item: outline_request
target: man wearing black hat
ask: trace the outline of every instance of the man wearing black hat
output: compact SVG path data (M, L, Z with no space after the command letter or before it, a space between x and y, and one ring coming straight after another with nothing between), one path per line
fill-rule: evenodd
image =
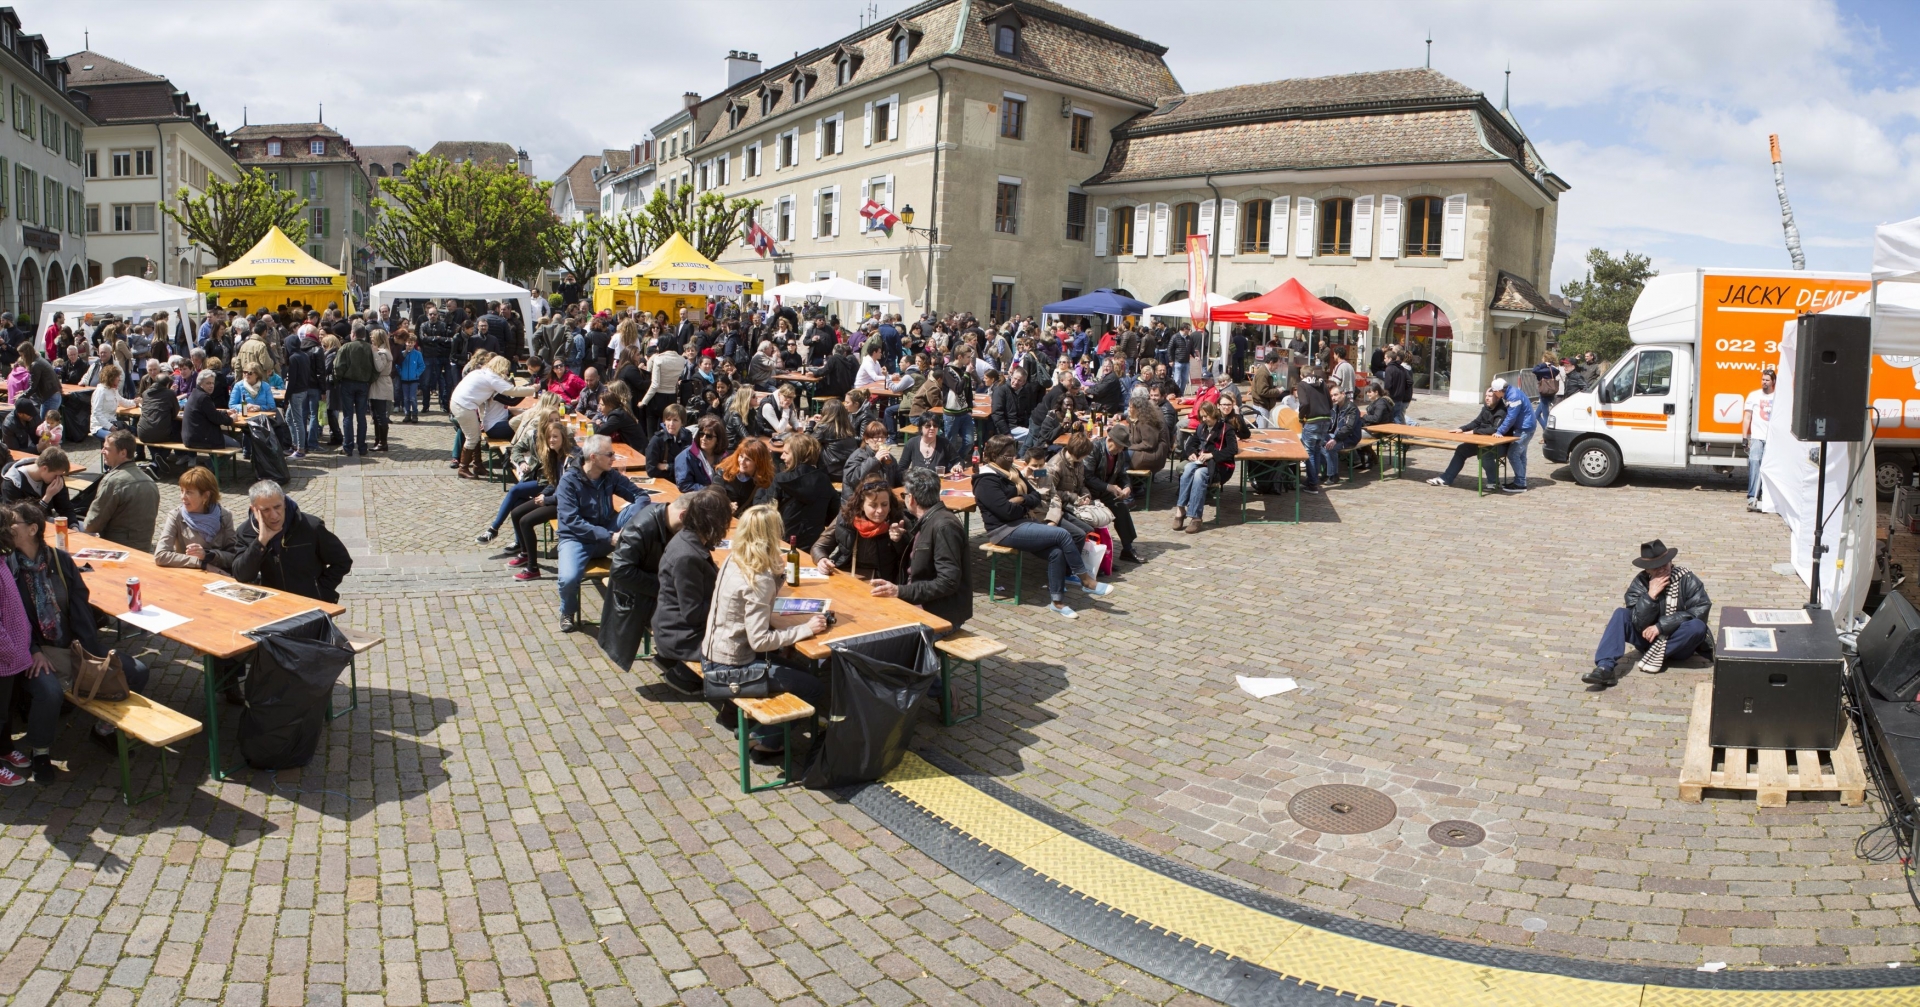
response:
M1614 610L1595 653L1594 669L1581 680L1604 690L1620 681L1616 666L1630 642L1640 655L1637 669L1652 674L1661 673L1668 661L1682 660L1699 651L1710 659L1713 655L1711 635L1707 624L1712 602L1702 582L1691 571L1672 565L1678 551L1657 539L1642 544L1639 558L1631 562L1641 570L1626 587L1624 607Z

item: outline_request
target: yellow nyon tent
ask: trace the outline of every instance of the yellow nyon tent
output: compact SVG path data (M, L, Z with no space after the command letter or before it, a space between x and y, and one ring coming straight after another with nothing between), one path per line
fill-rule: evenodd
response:
M263 308L274 310L287 303L304 304L319 309L336 302L346 309L347 276L341 272L308 255L275 226L253 248L225 267L205 274L197 279L196 287L201 293L217 293L221 307L238 306L249 313Z
M761 292L762 281L720 267L702 255L677 232L652 253L634 266L595 276L593 303L595 310L619 310L635 306L649 314L665 312L670 322L677 321L679 308L704 309L707 297L733 297Z

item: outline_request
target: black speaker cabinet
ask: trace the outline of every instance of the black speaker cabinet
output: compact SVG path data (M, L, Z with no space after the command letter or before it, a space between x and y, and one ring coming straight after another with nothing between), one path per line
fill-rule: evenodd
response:
M1796 343L1793 434L1803 441L1860 442L1865 438L1870 376L1870 320L1863 316L1838 316L1823 313L1799 316Z
M1841 690L1846 667L1830 612L1799 609L1753 609L1723 608L1714 673L1713 703L1709 734L1711 744L1718 747L1822 750L1838 747L1842 732Z
M1880 700L1911 702L1920 691L1920 613L1897 592L1886 596L1858 637L1857 651L1860 673Z
M1877 748L1888 769L1903 807L1910 815L1915 807L1915 786L1920 783L1920 705L1908 702L1888 702L1869 696L1860 696L1862 710L1869 734L1866 744Z

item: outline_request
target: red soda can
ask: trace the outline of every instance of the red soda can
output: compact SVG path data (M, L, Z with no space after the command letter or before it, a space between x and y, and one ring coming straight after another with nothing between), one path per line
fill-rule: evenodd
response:
M130 612L140 612L142 608L142 596L140 579L136 577L131 577L126 581L127 601L127 607Z

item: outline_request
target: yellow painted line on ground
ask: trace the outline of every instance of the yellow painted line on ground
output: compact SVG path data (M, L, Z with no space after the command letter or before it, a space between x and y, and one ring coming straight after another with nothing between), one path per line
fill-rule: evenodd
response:
M1813 991L1744 991L1689 989L1603 981L1483 965L1409 951L1298 924L1189 885L1088 844L995 799L910 753L882 783L931 815L1059 885L1156 928L1292 978L1350 994L1415 1007L1865 1007L1917 1007L1920 990L1898 988Z

